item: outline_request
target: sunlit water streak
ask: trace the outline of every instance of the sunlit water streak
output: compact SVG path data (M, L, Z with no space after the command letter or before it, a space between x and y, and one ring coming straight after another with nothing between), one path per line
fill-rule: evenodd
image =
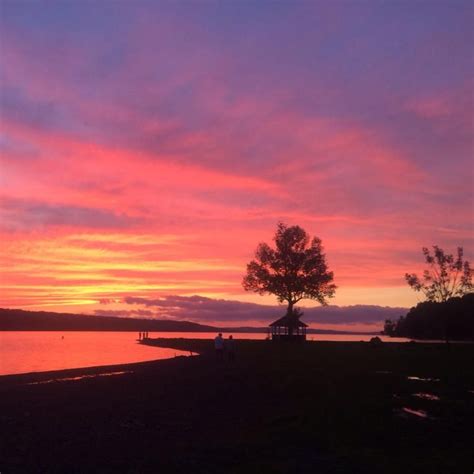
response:
M402 412L412 415L422 418L428 418L428 415L426 411L422 410L417 410L407 407L402 407Z
M429 393L414 393L413 396L414 397L425 400L434 401L439 401L440 399L440 397L436 395Z
M84 379L113 376L121 375L126 374L133 373L133 371L118 371L114 372L101 373L88 375L83 375L72 377L62 377L34 382L27 383L26 385L31 385L48 384L57 382L72 381L76 381Z
M439 382L440 380L441 379L435 378L427 378L415 376L408 376L407 379L413 381L432 382Z

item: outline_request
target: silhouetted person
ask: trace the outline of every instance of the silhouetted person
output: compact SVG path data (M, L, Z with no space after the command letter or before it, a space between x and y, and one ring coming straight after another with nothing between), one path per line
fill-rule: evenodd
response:
M230 362L235 360L235 342L232 335L231 334L226 342L227 359Z
M215 351L217 360L221 360L223 359L224 345L224 340L222 336L222 333L219 333L214 340Z

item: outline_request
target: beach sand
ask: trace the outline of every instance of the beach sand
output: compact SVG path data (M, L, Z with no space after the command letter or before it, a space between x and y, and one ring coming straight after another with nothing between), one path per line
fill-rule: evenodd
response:
M211 341L161 339L149 343L202 354L197 356L126 365L0 377L0 469L1 473L224 473L290 473L445 472L472 472L473 463L474 395L473 345L459 344L449 347L433 344L386 344L376 349L367 343L309 342L300 346L275 344L268 341L237 341L236 362L216 361ZM404 411L404 406L430 415L423 419ZM437 401L413 394L426 392L440 397Z

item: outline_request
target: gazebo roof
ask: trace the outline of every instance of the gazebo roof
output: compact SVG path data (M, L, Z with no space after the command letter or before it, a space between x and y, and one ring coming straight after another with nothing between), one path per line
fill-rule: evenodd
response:
M308 327L307 324L306 324L293 316L286 315L275 321L268 326L273 327L294 327L292 328L299 327Z

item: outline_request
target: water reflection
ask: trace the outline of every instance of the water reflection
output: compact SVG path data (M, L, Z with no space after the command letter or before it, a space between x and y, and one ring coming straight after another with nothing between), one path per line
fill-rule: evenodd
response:
M415 376L408 376L407 379L410 380L416 381L431 382L439 382L440 380L441 379L433 378L427 378Z
M426 411L422 410L417 410L407 407L402 407L402 412L408 414L416 416L422 418L427 419L428 417L428 415Z
M440 399L440 397L436 395L429 393L414 393L413 396L417 398L426 400L435 401L439 401Z
M11 331L13 332L0 332L0 345L1 349L0 366L0 375L4 375L51 371L78 368L115 365L171 358L177 355L188 355L189 351L185 352L173 349L154 347L136 343L136 333L124 332L85 332L79 331L69 332L65 335L59 332Z
M109 376L114 376L126 374L133 373L133 371L118 371L114 372L101 373L88 375L83 375L72 377L65 377L50 379L42 381L34 382L27 383L26 385L36 385L67 381L74 381L91 378L95 378Z

